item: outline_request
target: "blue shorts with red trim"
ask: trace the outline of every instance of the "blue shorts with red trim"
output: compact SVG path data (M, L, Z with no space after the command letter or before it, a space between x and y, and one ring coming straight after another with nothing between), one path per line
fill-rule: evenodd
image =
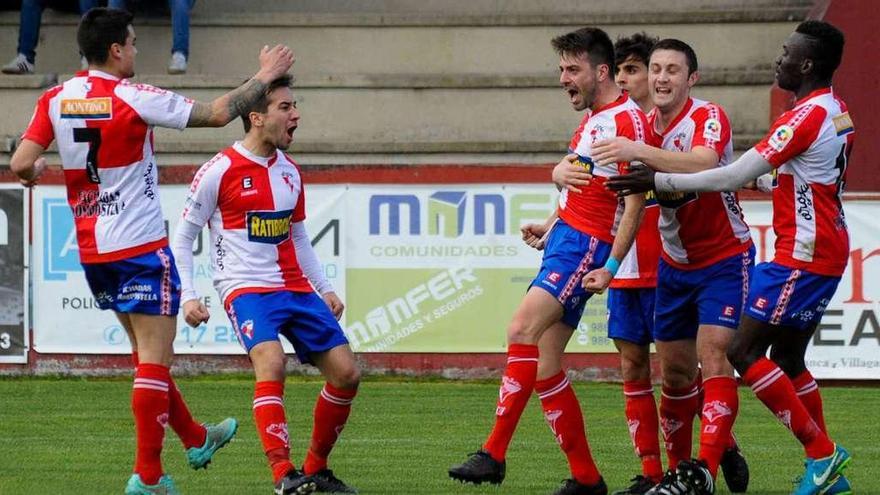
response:
M654 339L658 341L670 341L696 338L699 325L713 325L737 329L744 304L747 296L751 273L754 267L754 247L752 246L748 251L735 255L703 268L692 270L683 270L671 266L662 259L659 264L656 294Z
M611 245L587 234L580 232L559 219L550 233L545 245L541 268L530 286L539 287L554 296L563 305L563 315L561 321L572 328L576 328L582 316L586 302L593 294L584 290L581 284L582 279L589 271L604 266L611 250Z
M301 363L312 364L311 354L330 350L335 347L348 344L342 328L322 298L313 292L297 292L280 290L275 292L257 293L246 293L236 296L227 306L227 312L242 346L249 352L256 345L263 342L279 340L279 335L283 335L293 346Z
M749 292L748 300L745 311L752 318L772 325L808 329L818 324L842 278L815 274L802 270L789 268L772 262L762 263L755 268Z
M166 246L151 252L117 261L102 263L84 263L83 267L86 279L99 308L103 310L111 310L121 313L135 313L153 315L176 316L179 310L181 285L171 249Z
M607 300L608 316L608 337L617 340L623 340L639 345L647 345L653 341L655 302L655 288L610 288L608 292Z

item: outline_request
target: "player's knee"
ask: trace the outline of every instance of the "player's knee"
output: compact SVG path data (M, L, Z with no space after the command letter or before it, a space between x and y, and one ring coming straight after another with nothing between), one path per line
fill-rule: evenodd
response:
M727 350L727 359L731 364L742 376L748 369L761 356L749 349L745 342L734 339L731 343Z
M638 381L649 380L651 374L649 353L645 352L643 353L639 347L632 349L621 349L621 370L624 381Z
M523 344L535 345L538 341L538 336L528 321L520 317L514 317L508 327L507 333L508 343Z
M350 390L358 388L360 382L361 376L360 370L355 363L351 363L351 365L338 369L328 378L328 382L336 388Z

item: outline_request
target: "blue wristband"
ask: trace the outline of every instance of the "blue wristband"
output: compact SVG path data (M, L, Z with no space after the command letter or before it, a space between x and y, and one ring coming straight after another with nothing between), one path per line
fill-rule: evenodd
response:
M612 277L616 276L617 273L620 267L620 262L616 259L610 256L603 267L611 273Z

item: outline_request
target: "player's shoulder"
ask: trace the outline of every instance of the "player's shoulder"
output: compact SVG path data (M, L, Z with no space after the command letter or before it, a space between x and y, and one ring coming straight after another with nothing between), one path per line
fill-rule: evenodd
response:
M166 95L172 92L167 90L150 84L139 82L134 82L127 79L122 79L118 81L117 87L117 91L132 93L140 92L159 95Z
M710 101L693 98L693 107L690 116L691 119L698 122L703 122L709 119L715 119L721 121L726 121L728 120L726 112L720 104Z
M211 180L219 180L223 174L233 164L233 159L229 152L233 148L229 147L217 153L209 160L200 166L196 172L191 185L192 190L196 189L202 183Z

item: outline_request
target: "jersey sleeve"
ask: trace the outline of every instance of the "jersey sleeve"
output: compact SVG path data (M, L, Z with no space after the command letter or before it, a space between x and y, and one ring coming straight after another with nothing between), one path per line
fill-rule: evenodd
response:
M634 109L620 112L615 115L616 136L626 138L636 142L651 144L651 139L649 136L649 130L645 116L641 111ZM617 162L618 173L626 175L629 162Z
M821 129L827 113L825 109L817 105L807 105L785 113L776 120L768 134L753 148L776 169L794 157L806 151L816 140Z
M219 188L223 172L227 168L223 165L228 163L230 159L221 153L204 164L197 172L191 184L182 215L183 219L199 226L204 226L210 219L217 207Z
M38 100L29 124L21 139L26 139L34 142L47 149L54 139L54 130L49 112L49 104L51 99L58 91L50 91L43 94Z
M146 84L136 84L124 82L117 86L116 95L130 105L147 124L155 126L179 129L185 129L194 104L193 100L184 97L176 93Z
M692 147L702 146L714 150L719 157L723 155L726 147L733 137L729 120L723 109L717 105L713 104L709 104L694 111L691 118L694 120L694 133L692 143Z

